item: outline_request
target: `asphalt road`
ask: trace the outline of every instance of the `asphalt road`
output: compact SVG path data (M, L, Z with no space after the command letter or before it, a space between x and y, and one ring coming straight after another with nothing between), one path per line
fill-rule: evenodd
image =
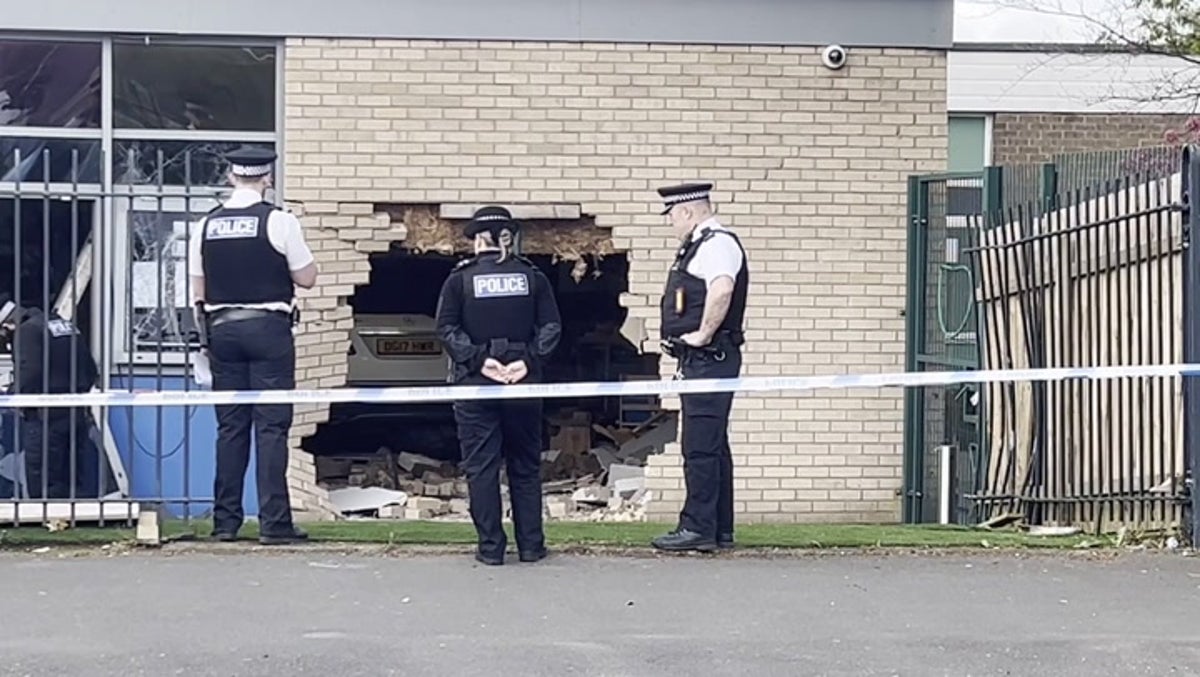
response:
M559 556L538 564L485 568L462 556L383 556L314 552L276 554L191 552L69 557L51 554L0 556L0 674L5 675L596 675L1020 675L1087 676L1200 674L1200 557L1134 554L1114 558L997 554L797 557L787 559Z

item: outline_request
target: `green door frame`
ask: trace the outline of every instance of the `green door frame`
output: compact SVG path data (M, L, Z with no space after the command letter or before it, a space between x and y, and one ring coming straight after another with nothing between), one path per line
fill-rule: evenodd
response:
M926 353L926 294L929 271L927 251L930 213L929 188L931 184L956 180L982 180L982 206L983 226L1002 220L1004 207L1004 167L986 167L982 172L949 172L909 176L907 207L907 286L905 316L905 368L908 373L925 371L931 359ZM904 399L904 441L902 519L904 523L920 523L925 489L925 388L906 388ZM1057 165L1048 162L1041 167L1041 197L1047 208L1055 205L1058 183ZM990 452L987 442L986 406L981 402L979 409L981 472L985 473ZM979 369L978 361L973 366L961 360L946 360L946 366L964 370ZM979 343L978 360L982 360L983 337L980 333L977 339Z

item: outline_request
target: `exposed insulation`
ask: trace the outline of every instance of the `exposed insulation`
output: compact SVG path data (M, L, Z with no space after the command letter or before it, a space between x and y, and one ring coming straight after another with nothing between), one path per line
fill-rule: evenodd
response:
M556 263L562 261L575 262L571 277L578 281L591 271L598 275L598 267L590 264L616 252L608 231L597 227L591 217L575 220L538 220L522 222L522 253L529 255L549 255ZM462 233L467 221L441 219L435 205L379 205L376 210L385 212L395 221L403 222L407 231L403 246L414 253L436 253L445 255L466 254L471 251L471 243Z

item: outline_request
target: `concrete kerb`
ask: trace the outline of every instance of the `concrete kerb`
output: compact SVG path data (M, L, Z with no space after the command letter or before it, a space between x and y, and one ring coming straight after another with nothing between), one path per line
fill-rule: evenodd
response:
M648 546L581 545L553 547L547 564L564 557L612 557L636 560L659 559L713 559L808 560L822 558L853 557L911 557L934 558L958 556L1028 559L1046 558L1059 560L1108 561L1125 555L1148 554L1163 556L1196 557L1198 553L1190 548L1173 550L1141 546L1123 547L1105 546L1069 548L1010 546L940 546L918 547L911 546L817 547L743 547L711 554L691 553L662 553ZM171 540L152 547L143 546L131 541L89 546L73 545L15 546L0 547L0 557L30 555L59 558L133 556L158 557L205 556L247 556L264 557L309 555L313 556L410 558L431 557L469 557L473 551L473 545L439 545L320 542L281 546L263 546L250 539L239 543L219 543L202 540ZM531 566L518 563L514 552L507 560L510 565Z

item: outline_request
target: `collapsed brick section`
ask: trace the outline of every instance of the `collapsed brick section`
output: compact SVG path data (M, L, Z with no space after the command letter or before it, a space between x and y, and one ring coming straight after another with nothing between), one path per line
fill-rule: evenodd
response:
M945 54L907 49L855 49L845 70L824 70L818 48L296 39L287 46L286 186L289 199L299 205L324 276L316 289L302 296L306 312L300 346L298 380L301 387L335 387L344 383L351 316L345 301L370 273L366 255L403 238L402 225L374 213L378 203L503 202L573 203L612 231L613 247L630 253L630 291L622 298L644 350L656 351L656 302L674 246L657 213L654 189L661 184L702 179L714 181L719 215L742 235L754 270L745 373L752 376L901 369L903 361L906 177L944 168L946 151ZM731 434L737 468L738 512L743 521L892 520L898 516L902 440L901 397L897 392L843 390L801 395L754 394L738 397ZM653 494L651 518L673 519L684 494L677 444L650 462L646 486ZM321 512L329 503L315 483L311 456L297 451L292 465L295 507ZM326 407L298 407L293 446L326 418Z

